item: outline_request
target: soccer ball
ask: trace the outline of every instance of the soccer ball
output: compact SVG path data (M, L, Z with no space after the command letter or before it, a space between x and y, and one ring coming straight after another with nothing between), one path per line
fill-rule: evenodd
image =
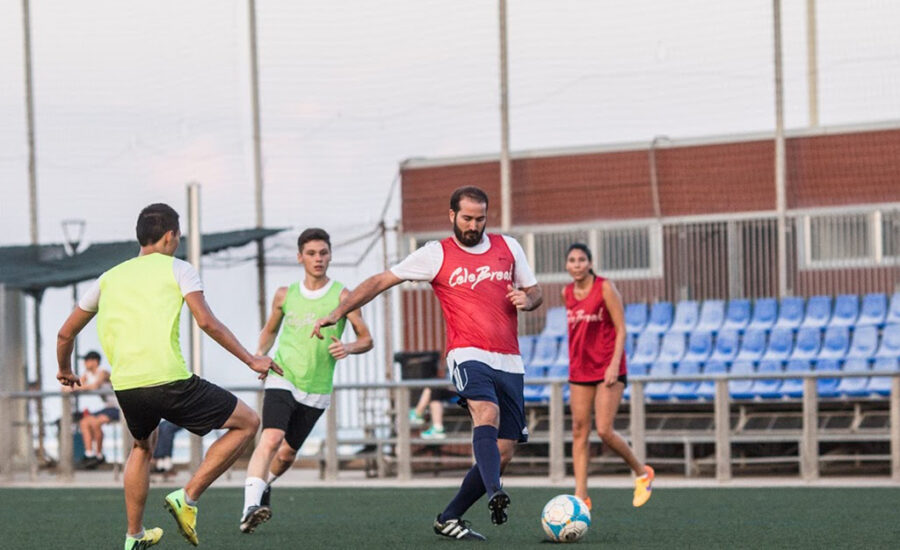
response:
M548 538L554 542L575 542L579 540L586 534L591 523L591 515L585 503L574 495L559 495L550 500L543 509L541 519L542 526Z

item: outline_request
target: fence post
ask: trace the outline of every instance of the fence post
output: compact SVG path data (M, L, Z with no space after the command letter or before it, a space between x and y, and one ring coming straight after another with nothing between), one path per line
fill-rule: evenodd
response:
M59 462L59 476L62 481L72 481L74 476L74 470L73 463L74 459L73 452L72 408L71 396L67 393L62 393L61 398L61 412L59 430L59 442L58 446Z
M723 378L715 381L715 398L714 407L716 450L716 477L718 481L729 481L732 476L730 425L730 405L727 380Z
M646 424L644 390L644 381L632 381L631 386L630 409L630 433L632 450L636 458L642 463L646 461L646 443L645 436Z
M411 479L411 442L409 418L408 412L410 407L410 388L403 386L398 386L395 390L395 420L397 432L396 447L397 469L397 476L399 480L407 480Z
M325 480L333 481L337 479L339 468L338 451L337 418L338 391L332 393L332 400L326 412L326 430L325 453L325 470L324 474Z
M813 480L819 477L818 419L817 386L817 379L812 377L803 377L802 427L802 439L800 447L800 463L801 477L805 480Z
M900 481L900 377L894 375L892 381L890 399L890 424L891 468L892 479L895 481Z
M562 382L551 382L550 394L549 447L549 467L550 481L555 482L563 481L565 475L564 430L564 403Z
M0 471L2 471L6 481L13 481L12 459L15 435L15 431L13 425L13 419L12 398L7 395L0 395Z

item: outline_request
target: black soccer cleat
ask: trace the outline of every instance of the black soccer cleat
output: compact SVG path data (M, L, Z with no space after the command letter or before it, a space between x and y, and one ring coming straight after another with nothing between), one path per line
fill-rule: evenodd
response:
M262 494L260 502L260 506L267 508L271 510L271 506L270 502L271 498L271 485L267 485L263 493Z
M486 537L472 530L468 521L460 519L449 519L443 522L440 521L440 514L438 514L433 525L434 532L438 535L454 540L486 541Z
M491 515L491 522L499 526L508 520L508 515L506 510L510 503L510 498L501 488L491 496L488 505Z
M252 534L259 525L269 520L271 516L271 512L268 507L256 506L251 506L241 520L240 527L241 532L248 534Z

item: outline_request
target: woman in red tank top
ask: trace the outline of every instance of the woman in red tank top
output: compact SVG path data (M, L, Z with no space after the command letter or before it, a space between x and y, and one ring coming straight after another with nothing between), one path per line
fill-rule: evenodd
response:
M575 495L591 507L587 489L587 475L590 452L588 439L591 431L591 417L594 412L597 431L603 442L624 459L637 475L633 502L634 506L641 506L649 499L654 470L638 460L627 443L612 427L627 382L624 349L626 335L623 304L620 295L613 283L593 273L591 252L585 244L575 243L567 250L566 269L574 281L563 288L562 295L568 316L570 402L573 436L572 457L576 485Z

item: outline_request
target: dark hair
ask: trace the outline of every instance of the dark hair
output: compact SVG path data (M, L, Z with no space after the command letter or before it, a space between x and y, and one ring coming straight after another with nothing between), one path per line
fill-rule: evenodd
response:
M136 226L136 233L138 242L142 246L146 246L157 242L169 231L179 232L179 216L177 212L167 204L161 203L155 203L144 208L139 215Z
M587 257L590 263L592 260L592 254L588 246L580 242L576 242L571 244L568 248L566 253L566 257L574 250L579 250L583 252ZM597 276L592 267L589 271L592 275Z
M96 351L88 351L83 357L84 360L91 360L91 359L95 360L99 362L101 361L101 355Z
M487 194L480 188L473 186L464 186L456 189L452 194L450 200L450 207L453 212L459 212L461 199L465 197L479 203L483 203L487 207L489 202Z
M318 228L306 228L300 235L298 239L298 251L302 251L304 245L309 242L315 240L323 240L328 246L329 250L331 249L330 236L324 229Z

